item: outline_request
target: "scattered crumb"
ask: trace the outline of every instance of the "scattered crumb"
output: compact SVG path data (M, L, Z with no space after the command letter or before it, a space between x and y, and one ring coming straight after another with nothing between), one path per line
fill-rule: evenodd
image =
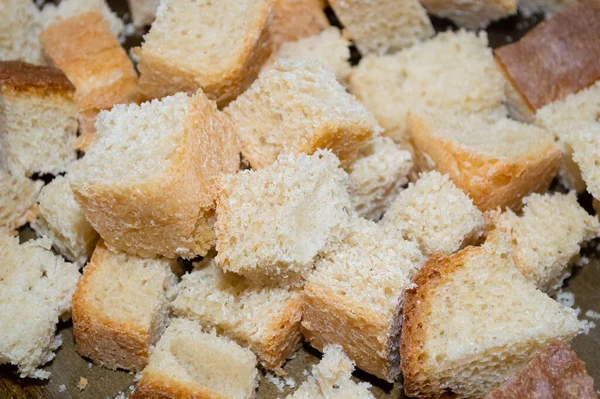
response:
M58 389L59 393L62 393L66 391L66 387L65 384L61 384Z
M589 310L585 312L585 316L589 318L596 319L600 319L600 313L592 310Z
M575 308L574 309L575 313L578 318L579 318L579 317L581 313L581 308L579 307Z
M272 373L271 372L267 372L265 376L268 381L276 387L279 392L283 391L285 387L285 383L283 379L278 377Z
M294 389L296 386L296 381L291 377L286 377L285 379L285 383L289 388Z
M589 335L590 330L596 327L596 324L592 321L586 320L582 320L583 326L583 334L588 335Z
M90 369L92 368L92 364L90 361L87 366L89 370Z
M129 391L133 392L135 388L135 386L133 385L131 385L128 387Z
M88 384L88 380L86 378L82 377L80 377L79 384L78 382L77 387L81 390L82 390L86 389Z
M139 373L136 373L134 377L134 381L137 382L141 380L142 376L142 374L138 372Z
M302 376L308 376L310 374L308 370L304 369L302 374L304 375Z
M576 261L576 265L580 267L588 265L590 263L590 259L588 257L584 256L582 256Z
M563 305L568 307L572 307L575 303L575 297L573 293L565 291L559 291L556 296L556 300Z
M127 399L127 395L125 394L126 393L120 392L113 398L116 399Z

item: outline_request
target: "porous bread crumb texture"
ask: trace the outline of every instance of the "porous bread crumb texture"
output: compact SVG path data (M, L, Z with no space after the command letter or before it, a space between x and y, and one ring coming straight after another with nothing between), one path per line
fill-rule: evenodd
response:
M470 244L478 238L484 223L483 215L470 198L450 180L448 176L435 171L431 171L420 175L418 180L400 193L393 202L381 221L382 225L392 230L397 230L405 239L416 242L423 253L427 256L438 254L450 254L461 248L466 244Z
M512 247L516 266L528 280L532 281L540 290L551 294L561 287L564 279L570 275L569 267L579 252L582 244L600 235L600 224L595 216L590 215L578 204L576 194L572 192L568 194L533 194L522 200L525 204L522 216L518 216L509 210L501 215L496 224L498 228L505 232Z
M8 172L0 171L0 220L2 221L0 225L0 234L16 234L15 230L20 227L33 220L37 214L36 203L38 195L43 185L43 181L39 180L31 180L23 176L16 177Z
M292 153L303 153L312 154L318 149L330 149L344 163L349 163L356 158L358 150L379 133L380 129L372 114L365 109L337 80L333 72L314 60L280 60L263 72L250 88L229 105L226 111L231 116L236 128L244 156L250 163L254 169L262 168L274 162L279 154Z
M565 138L565 142L572 148L572 158L580 170L582 179L585 183L587 191L595 198L600 198L600 119L597 121L574 121L572 125L567 131Z
M39 368L54 358L54 352L62 343L60 336L55 336L56 326L60 316L68 315L71 307L71 299L79 277L78 266L65 261L51 252L49 239L40 239L20 244L18 237L10 237L0 232L0 322L2 339L0 341L0 364L12 364L17 366L20 377L47 379L51 373Z
M401 354L405 393L409 396L437 397L452 391L459 398L481 397L519 370L533 357L556 339L570 341L583 327L573 309L564 307L540 291L520 273L513 263L510 245L503 234L496 231L488 236L486 243L480 247L469 247L451 256L434 256L422 267L415 280L416 287L407 292L404 309L404 321L402 331Z
M218 336L213 332L203 332L200 325L194 321L175 318L160 339L150 358L150 362L142 373L142 378L131 397L132 399L154 397L227 397L243 399L253 398L257 380L256 358L252 352L223 337Z
M256 77L264 61L270 56L272 49L269 37L269 26L273 0L243 0L236 2L236 7L222 7L221 2L205 0L166 0L159 6L156 19L142 44L138 68L140 72L140 88L145 98L159 98L182 91L194 92L201 87L208 97L221 105L225 105L234 99L246 89Z
M545 18L549 18L571 4L576 2L573 0L520 0L518 3L519 10L523 16L527 18L535 14L542 13L544 14Z
M485 28L492 22L504 18L517 12L517 0L496 0L474 1L473 0L463 1L423 0L422 3L428 12L438 17L444 18L448 18L458 26L470 29L481 29Z
M322 256L316 263L316 269L309 277L303 291L303 315L302 324L304 336L309 343L319 349L331 344L341 345L346 353L359 368L382 379L393 382L400 371L399 340L401 318L400 314L405 290L410 287L412 278L425 259L414 242L406 241L395 231L388 231L374 222L355 217L352 222L349 233L339 246Z
M68 260L83 267L89 258L99 237L86 218L75 198L67 178L63 176L58 176L42 189L38 198L38 213L36 219L32 222L31 226L39 236L46 236L52 241L54 249Z
M370 391L371 384L364 382L355 383L351 379L354 368L354 364L345 354L341 346L337 345L328 345L323 350L324 354L320 362L316 365L312 367L311 373L308 377L293 394L287 396L288 399L340 398L367 399L375 398Z
M456 186L465 191L472 199L474 204L484 211L500 208L510 208L516 211L522 207L522 198L534 192L546 192L559 167L560 159L560 150L550 133L533 125L523 124L508 118L482 114L461 115L442 111L429 111L418 114L411 113L408 119L411 138L415 153L415 162L419 171L435 169L444 174L448 174Z
M275 50L279 48L283 43L296 41L300 39L315 35L330 26L328 19L324 11L325 2L322 0L275 0L272 12L272 18L269 30L272 42Z
M312 270L315 258L339 243L347 233L351 207L349 196L346 190L347 175L339 166L339 160L329 151L318 150L313 156L302 154L295 156L290 154L282 155L272 165L257 171L243 171L223 179L217 202L217 221L215 225L217 254L216 263L225 270L241 274L255 281L285 281L296 284Z
M131 12L132 16L133 23L135 27L141 27L149 25L154 21L158 7L160 3L160 0L128 0L129 8Z
M239 154L234 131L229 118L200 92L192 96L183 93L139 105L117 105L110 111L104 111L99 114L96 124L98 139L86 155L73 169L69 176L76 197L91 224L109 246L142 257L160 255L171 258L179 256L188 258L205 255L214 244L214 202L217 189L215 179L226 173L233 173L239 169Z
M0 12L0 18L3 22L0 28L0 60L18 60L35 64L46 64L45 60L43 56L41 46L38 37L41 30L41 20L40 13L35 5L32 1L14 0L3 0Z
M226 335L241 345L250 347L265 368L273 370L279 370L286 360L299 348L302 337L300 332L301 302L299 291L282 287L263 284L253 284L243 277L233 273L225 272L215 264L213 259L202 263L194 263L195 269L190 273L184 275L177 289L177 296L172 306L175 315L197 320L204 326L214 328L221 334Z
M57 5L50 3L46 3L43 8L41 14L41 20L44 30L53 24L75 17L79 17L87 12L96 11L100 12L108 24L113 35L118 36L123 32L124 28L123 21L118 17L116 13L112 12L106 1L107 0L63 0Z
M350 0L331 0L330 4L336 15L349 33L360 52L364 55L371 53L383 54L389 52L391 53L415 44L434 35L434 30L425 10L418 0L378 0L372 1Z
M147 364L151 348L158 340L168 323L169 305L176 293L176 276L173 271L178 269L177 261L160 259L146 259L108 250L101 241L95 249L92 259L86 267L73 297L73 330L79 354L91 359L95 363L111 369L121 369L139 371Z
M369 55L362 58L359 65L353 69L350 79L351 91L364 106L373 113L383 128L385 134L401 144L407 141L406 115L410 110L431 109L465 113L484 113L493 112L499 115L505 115L504 78L495 63L492 52L488 45L487 33L483 31L477 33L460 30L439 33L435 37L392 55L381 56Z

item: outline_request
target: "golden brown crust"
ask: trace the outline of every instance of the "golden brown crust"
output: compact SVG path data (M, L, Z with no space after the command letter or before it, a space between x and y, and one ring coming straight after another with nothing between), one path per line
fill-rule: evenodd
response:
M168 376L149 372L144 372L143 376L130 399L227 399L225 396L211 391L206 388L196 384L183 382L174 380Z
M328 27L329 23L327 17L324 12L324 5L322 0L275 0L273 11L273 17L270 29L274 50L278 49L284 42L293 41L312 36L317 34Z
M64 73L59 69L53 67L49 67L30 64L19 61L0 61L0 88L2 92L9 91L19 93L29 92L38 95L61 94L65 95L71 98L75 92L75 88Z
M268 369L276 370L282 367L287 359L301 346L302 336L300 325L302 314L302 301L299 295L287 303L281 318L273 320L268 327L269 335L257 350L260 354L261 363Z
M514 86L532 109L538 109L551 102L563 99L569 95L589 86L600 78L600 43L597 39L600 35L600 2L593 0L576 3L554 17L541 23L517 42L495 50L496 58Z

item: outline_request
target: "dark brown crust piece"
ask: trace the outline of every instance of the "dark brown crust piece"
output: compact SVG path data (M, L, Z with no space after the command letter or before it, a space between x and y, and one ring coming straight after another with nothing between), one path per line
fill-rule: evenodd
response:
M513 85L532 109L538 109L554 101L560 100L587 87L600 78L600 40L600 0L588 0L576 3L554 17L539 24L519 41L495 50L496 59Z
M557 340L535 357L521 370L502 385L486 396L486 399L524 399L533 398L542 399L563 398L594 399L598 397L595 392L593 380L586 372L585 364L579 359L574 351L564 342Z
M71 92L71 94L75 92L75 88L63 72L59 69L52 67L40 66L18 61L0 61L0 87L2 91L7 90L22 92L34 91L46 94L54 93Z

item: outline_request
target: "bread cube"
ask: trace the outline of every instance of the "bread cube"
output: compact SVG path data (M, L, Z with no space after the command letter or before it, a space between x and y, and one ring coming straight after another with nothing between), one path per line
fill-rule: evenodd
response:
M401 347L402 370L405 395L413 397L438 397L447 394L463 398L481 397L513 375L556 339L568 341L584 328L574 310L563 306L540 291L518 271L512 259L511 247L502 233L496 231L490 234L483 246L467 248L450 256L433 256L419 271L414 281L414 287L407 291L403 312Z
M105 0L61 0L58 5L47 2L42 10L42 22L45 29L53 24L75 17L79 17L88 12L100 12L108 24L113 35L118 36L122 34L124 30L124 25L122 20L110 8Z
M215 225L217 254L216 263L225 270L241 274L255 281L278 280L297 282L312 269L315 258L337 244L346 234L351 206L345 183L347 179L346 173L338 167L340 162L331 152L320 150L310 157L303 153L296 157L282 154L274 164L258 171L244 171L224 179L217 202L217 221Z
M76 109L73 99L75 89L64 74L58 69L33 65L17 61L0 62L0 112L3 116L0 120L0 161L1 167L10 171L14 176L50 173L55 174L66 171L67 166L76 160L76 153L73 147L77 132Z
M214 203L216 192L215 179L224 173L233 173L239 168L239 152L231 123L226 115L217 110L216 104L208 99L200 91L191 97L183 93L139 105L117 105L110 111L100 112L96 125L100 138L74 167L70 175L72 189L87 218L109 247L143 257L163 256L171 258L179 256L190 258L205 255L214 244Z
M575 93L591 85L600 78L600 67L596 61L600 58L600 44L597 38L600 34L600 3L594 1L577 3L569 7L555 17L542 22L515 43L504 46L495 50L496 59L506 78L509 93L508 104L511 116L516 119L529 122L533 121L536 110L554 101L565 99L570 94Z
M58 176L42 189L38 198L38 212L37 217L32 223L32 227L39 236L46 236L52 241L54 249L68 260L83 267L92 253L98 239L98 235L87 220L75 198L67 178L62 176Z
M598 166L600 163L600 122L590 121L580 121L574 123L566 132L565 137L565 141L572 149L572 159L581 172L582 179L585 183L588 192L596 199L600 198L600 170Z
M384 129L384 135L389 137L404 145L408 139L407 134L406 115L410 110L429 109L474 113L494 112L500 115L506 114L505 106L504 80L495 63L485 32L476 33L460 30L456 32L449 31L437 34L433 39L421 43L393 55L379 57L372 55L364 57L353 71L350 77L351 91L366 108L373 113Z
M106 248L103 242L99 242L73 296L73 330L79 354L90 359L97 364L110 369L120 369L140 371L147 365L151 349L156 343L168 324L169 304L175 295L176 277L172 270L177 268L177 261L161 259L143 259L120 252L112 252Z
M203 0L199 1L185 0L165 0L158 9L156 19L144 40L139 54L140 88L145 99L160 98L180 92L196 92L200 87L207 96L222 106L233 100L247 88L256 77L264 61L270 56L272 49L269 39L269 23L273 0L239 0L235 5L224 7L222 2Z
M218 336L213 332L203 332L200 325L194 321L178 318L173 320L159 341L150 358L149 364L142 373L142 377L131 397L133 399L145 399L169 397L196 398L232 398L249 399L254 397L255 388L258 384L256 364L256 359L252 352L223 337Z
M387 210L394 199L408 182L408 176L413 167L412 157L409 151L403 150L387 137L378 137L360 150L357 160L348 167L348 189L354 210L359 215L369 220L378 221Z
M438 17L449 19L458 26L470 29L482 29L487 27L492 22L517 13L517 0L493 0L477 1L477 0L463 1L423 0L422 3L428 12Z
M16 229L35 219L37 213L36 204L36 200L44 182L40 180L31 180L23 176L14 176L9 173L4 171L0 171L0 220L2 221L0 225L0 234L16 234Z
M474 205L472 200L445 175L434 171L421 174L419 179L398 195L383 218L381 223L385 226L398 231L405 239L416 242L423 253L428 256L436 254L451 254L466 245L474 243L480 235L484 222L484 218L480 210Z
M68 316L71 306L71 299L79 277L78 266L64 261L50 251L50 240L41 239L20 244L18 237L10 237L0 232L0 336L0 364L11 364L17 366L20 377L47 379L51 373L39 368L54 358L54 352L62 343L60 335L55 335L56 327L60 317Z
M14 0L3 0L0 10L0 19L3 23L0 27L0 61L14 60L43 65L45 62L41 49L41 45L38 37L42 27L40 13L35 5L32 1Z
M202 326L213 328L244 346L248 346L257 356L261 364L267 369L279 370L285 362L300 346L302 336L300 331L301 301L299 290L292 290L279 286L270 286L266 284L253 284L243 277L233 273L223 272L212 259L194 264L195 268L191 273L184 275L178 287L177 296L172 306L175 315L199 321Z
M328 344L341 345L348 356L360 369L392 383L400 372L399 341L402 305L404 293L424 259L416 244L402 239L401 235L393 231L389 232L373 222L357 217L352 223L349 235L337 248L327 253L317 261L316 270L309 276L303 292L303 307L302 330L307 341L321 351Z
M325 4L325 0L275 0L273 7L273 15L270 27L270 34L274 49L278 49L283 43L297 41L301 39L316 35L323 30L330 26L328 19L324 11Z
M387 52L393 53L403 48L412 46L422 40L434 36L434 30L425 10L418 0L404 0L400 1L388 0L376 0L367 2L359 0L330 0L329 2L339 20L347 30L360 52L364 55L371 53L383 54Z
M470 196L474 204L484 211L498 208L510 208L517 212L522 206L522 198L534 192L546 192L558 169L560 161L560 151L554 140L553 136L546 131L532 125L523 124L508 118L498 118L488 115L462 115L443 112L428 112L419 114L411 113L408 120L412 143L415 150L415 162L420 170L435 169L444 174L448 174L455 184Z
M231 117L236 126L242 149L242 153L255 170L273 163L279 154L290 153L298 154L303 153L312 154L318 149L330 149L344 164L349 163L356 158L358 150L379 133L379 127L373 116L337 82L334 73L313 60L293 61L281 60L260 75L253 85L225 110Z
M134 26L141 28L142 27L149 25L153 23L155 19L157 10L161 0L128 0L129 9L131 13Z

